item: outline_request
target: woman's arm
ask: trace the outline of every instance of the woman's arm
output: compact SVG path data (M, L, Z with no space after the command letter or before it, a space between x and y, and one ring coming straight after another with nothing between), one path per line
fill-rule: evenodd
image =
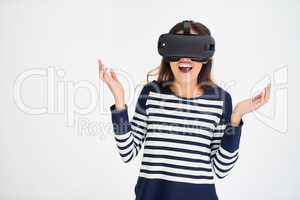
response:
M119 153L123 161L126 163L134 159L138 154L144 141L146 133L147 127L147 121L148 117L146 111L146 101L149 91L149 86L145 84L139 96L135 109L134 115L131 121L129 120L128 115L128 108L124 101L124 91L123 87L121 83L118 79L114 71L111 70L110 74L106 72L106 68L104 68L104 64L99 60L99 73L100 79L104 81L107 85L111 91L113 95L116 103L110 106L111 116L113 127L114 135Z
M223 114L221 119L215 130L211 146L211 159L213 168L215 173L218 178L222 178L226 177L234 166L237 161L239 154L239 147L242 127L243 123L242 119L233 122L231 117L232 115L232 101L231 97L229 93L225 92L224 101Z
M146 112L146 100L149 92L149 88L145 85L142 90L138 98L133 117L131 121L129 121L128 114L128 108L126 103L123 109L116 109L116 103L110 106L112 121L113 125L114 135L119 153L123 161L126 163L134 159L138 154L141 149L143 143L147 132L147 126L148 116Z
M265 88L263 89L261 93L253 98L246 99L238 103L232 112L232 100L230 94L226 92L225 96L223 117L217 127L212 141L212 145L211 158L214 170L217 177L222 178L226 177L234 166L237 161L239 154L239 148L241 133L243 122L242 117L246 114L255 110L259 108L266 103L267 103L270 97L271 86L270 84Z

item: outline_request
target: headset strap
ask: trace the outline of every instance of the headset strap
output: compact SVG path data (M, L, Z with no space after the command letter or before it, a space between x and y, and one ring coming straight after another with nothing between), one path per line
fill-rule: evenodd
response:
M183 27L184 33L182 34L190 34L191 24L192 21L190 20L184 20L183 23Z

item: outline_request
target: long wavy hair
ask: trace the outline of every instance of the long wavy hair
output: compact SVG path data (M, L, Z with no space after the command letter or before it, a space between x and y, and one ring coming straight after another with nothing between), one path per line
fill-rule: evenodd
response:
M166 81L170 82L169 81L173 82L174 80L174 76L171 70L171 67L169 62L167 62L163 57L159 66L151 70L147 73L147 83L149 83L149 77L152 76L158 75L156 80L160 83L162 83ZM217 85L216 84L212 79L211 71L213 62L213 61L212 57L205 63L203 63L203 65L200 72L199 72L197 80L200 87L204 88L207 86ZM195 31L197 35L205 36L206 35L211 35L210 31L206 26L201 23L192 21L191 24L191 28ZM182 30L183 32L183 22L179 22L174 26L170 29L169 33L173 34L178 32Z

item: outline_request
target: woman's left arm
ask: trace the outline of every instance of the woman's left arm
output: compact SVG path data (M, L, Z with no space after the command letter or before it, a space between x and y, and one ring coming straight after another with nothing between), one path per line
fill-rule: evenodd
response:
M232 110L232 102L230 94L226 93L225 97L224 110L222 118L217 126L212 140L211 147L211 158L212 164L214 171L218 178L225 178L230 172L236 163L238 159L239 155L239 147L242 125L243 127L243 122L242 118L245 114L255 110L262 106L269 100L270 94L270 85L268 85L261 93L253 98L244 100L240 102Z

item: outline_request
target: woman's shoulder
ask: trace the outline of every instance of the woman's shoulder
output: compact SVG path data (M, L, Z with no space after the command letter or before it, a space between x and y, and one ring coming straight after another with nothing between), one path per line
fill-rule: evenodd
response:
M163 87L162 83L161 83L156 80L151 80L153 81L150 81L144 84L143 89L144 90L148 92L149 93L151 91L161 91L162 87Z
M161 91L162 86L161 83L160 84L157 80L153 80L148 82L147 82L143 84L141 92L141 94L145 95L149 95L149 94L152 90L152 92L159 91L157 92Z
M219 100L226 101L231 100L231 95L229 91L223 87L217 84L213 84L209 86L207 90L208 92L214 99Z

